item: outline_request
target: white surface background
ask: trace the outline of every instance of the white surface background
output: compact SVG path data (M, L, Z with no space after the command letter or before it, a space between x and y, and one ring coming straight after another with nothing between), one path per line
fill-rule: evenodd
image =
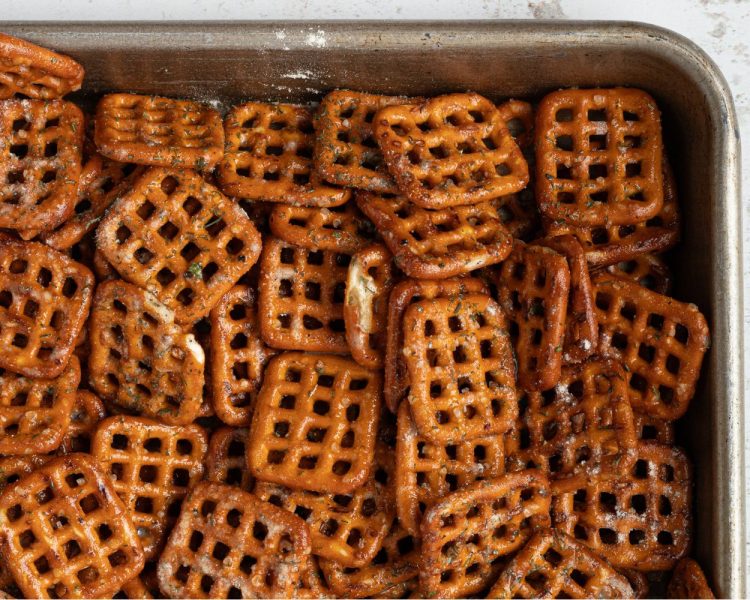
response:
M76 0L3 0L0 18L10 20L150 20L331 19L606 19L645 21L672 29L695 41L718 63L733 91L737 109L745 154L743 161L743 188L750 192L750 35L750 0L631 0L627 2L594 0L453 0L407 0L403 3L392 0L232 0L212 2L196 0L125 0L115 1ZM746 426L746 479L750 497L750 417ZM750 202L743 202L744 246L750 237ZM744 252L743 271L749 284L750 252ZM746 331L750 331L750 303L746 303L743 313ZM750 399L749 388L750 359L745 364L746 397ZM750 298L750 285L746 285L745 296ZM745 339L746 357L750 341Z

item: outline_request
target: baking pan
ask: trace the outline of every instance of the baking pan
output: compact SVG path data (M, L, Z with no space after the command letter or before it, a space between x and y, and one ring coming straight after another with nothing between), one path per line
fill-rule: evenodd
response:
M666 146L676 171L684 220L682 245L672 254L678 298L696 303L708 318L712 331L712 347L706 358L699 388L688 414L681 423L681 442L694 460L696 476L694 551L721 597L746 597L743 455L741 276L738 125L730 93L721 72L697 46L673 32L639 23L482 21L478 22L377 22L87 23L3 23L3 31L70 54L86 67L85 88L73 98L85 105L92 105L99 93L114 90L218 100L223 106L248 98L302 102L317 101L328 89L347 88L393 94L427 95L472 89L497 101L507 97L537 98L558 87L627 85L645 89L654 96L663 112Z

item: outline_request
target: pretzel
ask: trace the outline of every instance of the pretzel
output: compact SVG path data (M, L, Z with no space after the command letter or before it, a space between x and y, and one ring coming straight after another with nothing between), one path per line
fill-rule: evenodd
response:
M53 459L5 490L0 495L0 551L8 569L25 596L35 598L91 597L100 598L110 596L126 581L138 574L144 563L143 551L135 530L115 492L112 484L90 455L76 453Z
M475 483L450 494L427 510L421 523L422 549L419 569L420 591L427 597L467 597L480 591L493 581L501 569L499 560L523 546L536 530L550 525L549 509L550 503L548 483L545 476L535 471L524 471Z
M417 565L419 558L419 540L403 528L395 519L379 551L370 564L360 568L350 568L330 560L321 560L320 565L325 577L331 588L340 598L368 598L402 588L403 584L410 582L418 575Z
M83 131L83 115L74 104L61 100L6 100L0 103L0 136L4 141L0 154L0 178L3 182L0 192L0 227L20 229L23 239L29 239L39 232L53 228L63 222L72 212L81 168L81 150Z
M117 272L101 251L97 247L94 251L92 259L92 266L98 282L102 282L114 279L119 279L119 276Z
M580 363L594 353L598 339L598 331L594 308L593 295L590 276L583 248L573 236L566 235L557 237L543 239L539 243L552 249L567 258L570 275L570 293L568 301L565 335L565 340L563 344L563 362L567 364L574 363Z
M688 598L713 599L715 597L707 582L706 577L698 563L690 558L683 558L676 565L667 589L667 598Z
M632 589L632 594L630 597L638 599L647 598L649 597L650 582L646 574L640 572L632 569L619 569L619 573L623 575L628 581Z
M317 556L310 556L307 561L307 565L305 566L296 589L292 598L334 598L331 592L328 588L328 584L324 578L320 568L319 562Z
M248 430L223 426L212 433L206 457L206 479L219 483L236 486L246 491L252 491L255 483L254 479L246 465L246 454L247 448Z
M374 227L364 219L353 202L348 202L344 205L328 208L322 208L279 204L275 205L270 215L269 225L273 234L288 243L314 250L328 250L347 253L353 253L361 249L371 242L374 236Z
M477 94L465 93L434 97L420 104L389 106L377 111L373 121L375 136L389 170L394 177L401 192L411 201L424 208L434 209L483 202L521 190L528 184L528 168L520 150L511 136L500 113L490 101Z
M637 443L632 410L628 398L625 372L617 361L594 358L579 365L564 367L559 381L553 389L546 393L533 392L528 395L528 406L524 418L531 444L530 456L549 477L558 477L580 470L605 469L617 472L628 470L634 462Z
M289 598L297 586L310 553L310 533L302 520L237 488L211 482L202 482L195 487L185 501L178 521L160 558L157 572L160 586L169 598L252 598L256 597Z
M348 494L365 483L371 471L380 401L381 379L378 373L366 370L349 359L332 356L297 353L285 353L272 359L267 367L250 428L247 456L248 468L257 479L280 484L297 489L338 494Z
M523 389L530 391L546 390L554 386L559 378L562 360L570 282L570 272L565 258L549 248L528 245L516 240L513 252L502 264L498 279L498 300L510 322L510 331L514 342L518 364L518 382Z
M70 92L80 89L85 71L82 66L71 58L6 34L0 34L0 100L10 99L20 95L47 100L61 97Z
M126 599L138 599L149 600L155 598L161 598L164 596L159 589L156 577L156 563L152 561L146 563L140 574L122 585L120 589L111 597Z
M547 218L585 227L631 225L655 217L661 209L663 202L662 141L659 111L653 99L643 91L635 89L615 88L607 89L561 90L547 95L538 106L536 121L536 194L540 210Z
M399 402L407 394L409 387L409 379L402 353L404 342L403 316L409 306L424 299L448 298L460 302L465 295L477 293L488 293L488 289L481 280L472 278L438 280L437 281L415 280L406 280L395 285L389 297L386 336L386 345L384 371L384 399L391 412L396 413Z
M32 472L37 468L43 465L51 459L50 455L42 454L32 454L30 455L4 456L0 457L0 492L7 487L13 485L24 476ZM0 576L0 589L4 589L4 582L2 577ZM0 575L3 574L3 569L0 563Z
M365 192L359 192L356 197L358 206L373 222L394 256L395 264L410 277L429 279L441 279L466 273L484 266L502 261L511 252L512 238L501 222L498 213L490 203L485 203L434 210L426 210L400 196L390 197L379 196Z
M347 342L354 360L363 367L375 369L382 368L384 355L388 304L388 300L393 284L392 256L386 248L379 244L374 244L359 251L353 256L348 268L345 299L343 310Z
M658 418L639 411L633 411L635 432L637 439L646 442L653 442L667 446L671 446L675 444L675 435L673 423L667 420Z
M316 139L314 153L315 168L322 178L335 185L364 189L381 193L397 193L398 188L393 178L389 173L374 137L373 122L376 112L385 106L405 104L417 100L399 96L385 96L346 90L335 90L324 97L315 116Z
M436 444L419 434L415 426L406 403L400 403L398 410L398 432L396 446L396 467L395 472L396 506L401 526L407 531L415 535L419 535L419 524L425 511L446 495L476 481L499 477L505 473L505 456L502 436L494 435L460 440L456 443Z
M32 379L0 369L0 450L0 455L30 455L47 453L57 449L68 429L80 376L79 360L72 356L64 371L57 378L43 379Z
M546 529L535 534L528 543L513 559L500 576L488 594L488 598L559 598L632 598L633 591L627 579L595 554L574 539L553 529Z
M259 294L258 312L261 336L265 343L274 348L290 350L302 350L315 352L348 353L343 316L343 309L348 268L351 258L349 254L323 250L314 251L293 246L275 238L265 239L260 263Z
M679 559L687 554L691 541L691 522L692 480L690 464L680 449L647 443L638 445L637 460L627 475L606 470L560 479L552 483L552 515L555 527L580 541L599 554L615 567L631 568L641 571L654 571L671 569Z
M703 357L710 344L709 331L704 317L695 305L680 302L619 278L600 274L593 279L596 310L600 333L598 351L601 355L621 360L627 369L631 401L634 409L662 419L675 420L684 414L694 393Z
M106 410L100 399L90 391L78 389L70 416L70 424L58 449L58 454L67 454L73 452L84 452L89 453L91 449L91 441L95 430L100 421L106 417Z
M652 254L641 254L628 261L622 261L606 267L608 273L635 282L644 287L659 294L667 295L671 292L672 276L669 267L660 256Z
M160 419L168 424L187 424L197 417L202 399L204 353L192 334L185 334L174 324L173 313L147 292L123 281L115 280L100 284L97 290L90 321L91 352L89 362L91 384L101 397L129 410Z
M219 111L197 102L162 97L120 93L105 95L98 103L96 109L94 138L97 149L103 156L116 161L164 167L195 169L199 171L210 171L222 158L224 150L224 132Z
M224 121L226 140L226 152L218 167L218 178L222 189L226 194L253 200L260 200L307 206L330 207L344 204L351 195L351 190L332 187L321 182L313 167L313 156L314 137L311 111L307 108L289 104L272 104L249 102L232 108Z
M206 315L239 278L256 263L261 249L260 236L242 210L194 172L152 168L134 183L132 188L111 207L100 223L97 232L98 247L123 278L152 292L159 300L176 313L177 322L185 326Z
M528 151L533 151L535 118L532 105L528 102L515 99L510 99L496 107L501 118L505 123L510 134L524 153Z
M235 286L223 296L219 303L210 312L211 334L211 362L212 404L222 422L237 426L247 426L250 422L254 401L260 386L264 367L268 360L276 352L266 346L260 338L260 326L256 311L256 295L253 289L245 286Z

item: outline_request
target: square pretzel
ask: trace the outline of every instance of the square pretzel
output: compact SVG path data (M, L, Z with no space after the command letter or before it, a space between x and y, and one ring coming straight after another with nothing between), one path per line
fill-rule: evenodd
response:
M654 100L646 93L638 89L614 88L602 89L560 90L547 95L538 106L536 122L536 192L540 210L544 216L578 226L632 225L658 215L663 205L662 147L660 115Z
M692 537L691 529L692 476L689 461L680 449L651 443L638 445L637 459L627 474L604 470L557 480L552 483L552 516L555 527L578 540L599 554L615 567L632 568L642 571L670 570L675 563L689 552Z
M144 563L143 551L135 530L111 483L90 455L76 453L54 459L0 493L0 551L12 576L26 597L40 598L89 597L100 598L110 596L124 583L139 573Z
M47 453L56 450L61 444L70 424L71 414L76 397L76 392L80 379L80 367L76 357L71 357L64 371L57 378L45 379L28 378L0 369L0 438L0 455L30 455Z
M314 154L315 168L322 178L336 185L364 189L381 193L396 193L398 188L393 178L389 173L375 139L373 128L374 117L378 110L387 106L407 104L418 99L396 96L386 96L346 90L335 90L324 97L315 116L316 140Z
M633 412L636 437L640 442L654 442L662 445L669 446L675 445L675 437L674 426L671 421L663 419L635 410Z
M502 263L498 279L498 299L510 323L510 331L515 347L518 364L518 380L521 388L530 391L546 390L554 386L560 377L570 284L570 273L566 259L552 249L542 246L528 245L516 240L512 254Z
M40 378L55 378L66 368L88 313L94 286L94 277L87 268L42 243L0 240L0 367L31 377Z
M208 448L208 439L203 429L197 425L177 426L165 425L148 419L121 415L110 417L102 421L97 428L92 445L92 454L112 479L114 488L125 505L142 544L147 560L157 555L179 513L181 504L189 489L203 478L204 470L203 462Z
M419 526L424 512L446 495L477 481L499 477L505 473L505 457L503 435L493 435L459 440L454 443L437 444L419 435L406 403L400 403L398 410L395 476L396 506L400 524L404 529L419 536Z
M549 508L550 504L549 486L545 476L533 469L475 483L448 495L426 512L421 524L422 546L419 574L421 593L429 597L467 597L480 591L490 584L500 571L502 558L522 547L536 530L550 526Z
M106 417L106 411L102 402L96 395L89 391L79 389L76 393L76 397L71 411L69 426L57 451L60 454L67 454L73 452L80 452L89 453L91 449L91 441L95 430L100 421Z
M470 294L459 299L439 298L421 301L409 306L403 317L404 345L403 352L411 384L408 400L416 428L427 440L438 444L502 433L509 429L516 417L515 386L515 363L505 320L499 305L488 295Z
M629 260L621 261L606 267L606 271L611 274L637 283L650 290L663 295L669 295L672 287L672 274L670 268L662 257L654 254L647 253L638 255Z
M351 197L351 190L335 187L322 183L313 168L313 150L315 139L311 111L307 108L290 104L271 104L250 102L232 108L224 121L226 140L226 152L218 168L218 177L222 190L229 195L249 199L309 206L328 207L344 204Z
M166 306L175 311L177 322L183 325L191 324L207 314L236 281L256 263L261 249L260 236L241 208L194 172L152 168L134 183L129 192L118 199L102 220L97 231L97 245L107 259L123 278L150 291Z
M50 50L5 34L0 34L0 100L7 100L19 95L46 100L61 97L70 92L77 91L82 84L84 73L83 67L70 57L56 53Z
M211 436L205 466L207 480L238 487L246 491L253 491L255 481L246 464L247 443L249 431L244 428L238 428L223 426L214 431Z
M464 93L434 97L420 104L389 106L381 109L375 116L373 126L377 142L382 151L389 170L395 179L401 192L412 202L424 208L433 209L483 202L521 190L527 185L529 176L527 164L520 150L510 134L503 119L493 103L478 94Z
M260 324L257 313L256 292L251 288L241 284L232 288L211 311L210 353L212 396L213 407L220 419L229 425L246 426L250 424L255 398L260 387L265 366L269 359L276 351L267 347L260 337Z
M393 254L396 265L411 277L429 279L442 279L460 275L488 265L501 262L512 250L512 239L510 233L504 228L494 207L489 203L484 203L433 210L424 209L400 196L388 197L362 192L357 195L357 204L372 221Z
M535 534L525 547L514 557L490 590L489 598L534 598L541 597L560 598L633 598L633 590L627 578L615 570L605 561L569 536L554 529L547 529Z
M271 360L266 370L250 429L247 459L248 468L257 479L318 492L345 494L364 484L372 469L380 402L381 379L378 373L364 369L348 358L298 353L285 353Z
M262 597L289 598L298 585L310 555L310 533L302 520L237 488L213 482L202 482L195 486L185 501L177 523L160 558L157 570L160 587L168 597L183 598L249 598Z
M81 157L83 138L83 116L79 108L73 104L62 100L5 100L0 105L0 136L4 141L0 153L0 212L0 227L19 229L25 239L30 239L35 233L52 229L62 223L73 211L81 168Z
M258 315L261 335L266 344L277 349L338 353L343 354L350 352L346 340L343 313L347 275L351 258L349 254L323 250L311 250L294 246L276 238L267 238L264 243L260 264Z
M219 111L197 102L154 96L120 93L105 95L96 106L94 139L97 149L103 156L122 162L174 168L195 169L199 171L210 171L222 157L224 152L224 132Z
M205 355L192 333L184 333L174 322L174 314L145 290L119 280L112 280L99 285L90 317L90 382L101 397L127 410L158 419L168 424L190 424L198 415L202 401Z
M704 355L710 344L709 330L705 318L694 304L683 303L649 290L637 284L606 274L594 277L595 304L599 326L599 340L598 351L601 355L622 361L627 370L630 398L634 409L662 419L675 420L685 413L694 393Z

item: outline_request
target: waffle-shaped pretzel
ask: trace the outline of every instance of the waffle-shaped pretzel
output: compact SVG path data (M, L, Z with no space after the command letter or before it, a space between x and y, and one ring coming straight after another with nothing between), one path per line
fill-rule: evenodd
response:
M24 476L30 473L39 467L47 463L52 458L48 455L44 454L33 454L29 455L6 456L0 457L0 492L7 487L13 485ZM2 577L0 577L0 589L4 588ZM0 563L0 572L2 572L2 566Z
M76 391L80 378L80 367L76 357L71 357L65 370L54 379L34 379L25 377L0 369L0 450L0 455L30 455L50 452L57 449L69 427L71 413L76 397Z
M514 99L510 99L496 107L510 134L524 153L528 150L533 150L535 117L532 105L528 102Z
M646 442L655 442L662 445L671 446L675 444L675 436L673 423L667 420L658 418L639 411L633 411L635 432L638 440Z
M479 482L448 495L426 512L421 524L422 546L419 572L421 593L428 597L467 597L485 588L500 571L499 559L522 547L537 529L549 527L550 490L545 476L535 471L523 471Z
M676 565L667 589L667 598L692 599L711 599L715 598L713 593L707 582L705 575L697 562L689 558L683 558Z
M56 53L50 50L5 34L0 34L0 101L20 95L46 100L61 97L70 92L80 89L85 71L82 66L70 57Z
M321 182L314 170L312 161L314 136L311 111L307 108L289 104L270 104L251 102L233 108L225 118L226 152L218 168L218 177L222 190L229 195L250 199L308 206L329 207L344 204L351 195L351 190L332 187Z
M292 597L296 599L307 599L334 598L328 587L328 585L323 576L319 565L319 561L317 557L311 555L308 559L307 565L303 567L303 572L301 576L297 587Z
M203 351L192 334L185 334L174 324L173 313L146 291L119 280L112 280L98 286L90 321L90 383L102 397L126 409L160 419L169 424L187 424L197 417L202 402L203 373L205 360Z
M694 393L703 357L710 344L709 330L704 317L695 305L680 302L649 290L637 284L605 274L593 278L595 303L600 333L598 351L601 355L621 360L627 369L631 403L635 409L663 419L675 420L684 414Z
M378 467L375 471L375 477L371 478L362 486L348 494L323 494L302 490L297 490L266 482L256 482L254 493L260 499L280 507L300 517L309 525L313 555L332 560L350 568L360 568L369 565L380 549L394 517L390 493L383 482L385 470Z
M646 574L632 569L618 569L618 572L624 576L628 581L632 589L632 593L631 598L639 599L648 598L650 589L650 583Z
M679 559L687 554L691 541L691 504L692 484L691 469L687 458L680 449L645 443L639 445L637 459L627 475L605 470L558 480L552 483L552 513L554 526L574 537L597 552L615 567L632 568L641 571L653 571L671 569Z
M386 248L379 244L374 244L355 253L349 265L343 314L346 332L346 338L353 358L362 366L375 369L383 366L388 305L388 299L393 285L392 256Z
M653 99L642 90L615 88L608 89L560 90L547 95L538 106L536 121L536 195L540 210L546 217L579 226L632 225L658 215L663 203L662 146L660 114Z
M55 378L65 369L87 316L93 293L94 277L87 268L45 245L34 242L2 241L0 245L0 366L29 377L44 378Z
M389 173L374 137L373 120L377 111L386 106L406 104L417 99L398 96L385 96L345 90L335 90L324 97L315 116L316 140L314 154L315 168L322 178L335 185L364 189L380 193L395 193L399 190L393 178Z
M348 353L343 316L343 309L348 268L351 258L349 254L323 250L313 251L288 244L276 238L265 239L261 258L259 286L259 318L261 335L266 344L274 348L318 352Z
M245 286L234 286L210 312L211 333L211 367L212 401L214 409L221 420L230 425L241 426L249 425L255 398L261 382L264 367L269 358L276 353L265 345L260 338L259 325L256 309L256 296L253 289Z
M153 558L161 548L168 532L179 513L181 503L190 488L203 478L204 470L203 462L208 448L208 439L203 429L196 425L178 426L165 425L145 418L119 415L108 418L101 422L96 431L92 444L92 454L112 477L114 487L127 509L143 546L146 558Z
M422 300L431 300L437 298L448 298L458 302L467 294L488 293L488 289L481 280L472 278L456 278L437 281L415 280L406 280L395 285L389 297L386 336L386 345L384 379L384 396L386 404L392 413L396 413L398 405L409 389L409 379L402 353L404 342L403 316L409 306Z
M271 212L269 224L272 233L280 239L297 246L315 250L328 250L349 253L354 253L370 243L374 237L374 227L365 220L352 201L343 205L329 208L323 208L276 204Z
M528 406L524 416L531 444L530 455L539 467L551 477L558 477L578 470L607 469L616 472L627 471L634 461L637 443L632 410L629 402L625 373L620 364L612 360L594 358L579 365L564 367L559 382L546 393L532 392L528 394Z
M501 223L513 237L528 241L532 239L541 226L541 218L531 189L526 188L518 192L495 199L489 202L497 212Z
M510 428L517 415L515 397L515 364L505 318L499 305L489 295L471 294L455 300L444 298L420 301L407 308L403 318L404 340L403 352L411 384L408 400L417 430L427 439L438 444L502 433Z
M488 594L487 598L632 598L633 591L627 579L594 553L571 537L553 529L547 529L535 534L528 543L512 560L502 573Z
M98 282L102 282L114 279L119 279L118 273L100 250L96 248L93 254L92 266Z
M73 212L70 218L54 230L42 234L40 239L48 245L61 251L68 249L94 230L108 208L117 196L127 190L130 184L146 170L129 163L122 163L106 159L97 154L92 157L83 165L77 191L77 196Z
M116 161L165 167L194 169L201 171L210 171L224 155L224 132L219 111L197 102L162 97L120 93L106 95L97 103L94 138L98 151L103 155Z
M65 454L73 452L90 452L92 438L95 430L100 421L106 417L106 410L101 400L94 394L87 390L77 390L76 397L71 413L69 426L58 449L58 453Z
M260 236L241 208L194 172L152 168L134 183L130 191L118 199L102 220L97 231L98 247L123 278L149 290L163 303L175 312L178 323L187 325L206 315L239 278L256 263L261 249Z
M520 386L527 390L545 390L553 387L559 378L562 359L570 281L570 274L566 259L551 249L541 246L526 245L517 241L511 254L502 264L498 280L498 299L511 324L511 335L514 341L518 364L518 378Z
M510 134L500 113L490 101L475 93L445 95L429 99L420 104L391 106L383 108L376 113L373 123L376 140L382 151L389 170L396 180L400 190L411 201L425 208L435 209L482 202L521 190L528 184L528 168L520 150Z
M566 235L557 237L543 239L539 243L552 249L566 257L570 274L570 292L567 309L565 336L563 347L563 362L567 364L581 362L595 352L598 338L598 331L594 308L593 293L588 266L582 246L573 236Z
M156 573L157 562L151 561L147 561L143 569L139 575L124 583L118 591L112 597L115 599L134 599L150 600L156 598L163 598L164 596L159 589Z
M373 222L394 256L395 262L409 277L429 279L442 279L466 273L484 266L500 262L511 252L512 238L501 222L497 212L490 202L435 210L421 208L401 196L387 197L360 191L357 195L357 204Z
M248 430L224 426L214 431L211 436L206 461L206 479L212 481L238 487L246 491L252 491L255 481L246 465Z
M83 115L76 105L62 100L7 100L0 103L0 136L4 141L0 153L0 180L4 182L0 189L0 227L22 230L24 239L29 239L41 231L52 229L64 221L73 210L81 167L81 149L83 137ZM0 72L0 93L2 87Z
M266 370L250 429L247 459L248 467L257 479L280 484L297 489L339 494L349 493L366 482L372 466L380 404L381 379L379 373L366 370L350 359L333 356L293 353L285 353L272 359Z
M332 591L340 597L349 598L365 598L389 592L414 579L418 574L417 566L419 558L419 540L400 526L397 518L393 523L380 549L369 565L359 568L350 568L330 560L321 560L320 565L324 575Z
M444 496L476 481L499 477L505 473L505 461L503 435L493 435L460 440L455 443L435 444L419 434L412 419L407 403L400 403L398 410L398 432L396 446L396 466L395 471L396 507L401 525L409 532L418 535L420 522L425 511Z
M262 597L289 598L297 586L310 554L310 533L302 520L237 488L212 482L203 482L196 486L185 501L178 521L160 558L157 572L161 589L171 598L247 598Z
M23 478L12 487L6 488L0 496L0 552L18 586L27 597L40 598L90 597L99 598L110 596L124 583L139 573L144 563L143 551L135 530L111 483L90 455L74 453L53 460Z
M660 256L648 253L639 255L629 260L616 263L605 268L610 274L634 281L640 285L657 293L668 296L671 290L672 276L669 268L665 262Z

